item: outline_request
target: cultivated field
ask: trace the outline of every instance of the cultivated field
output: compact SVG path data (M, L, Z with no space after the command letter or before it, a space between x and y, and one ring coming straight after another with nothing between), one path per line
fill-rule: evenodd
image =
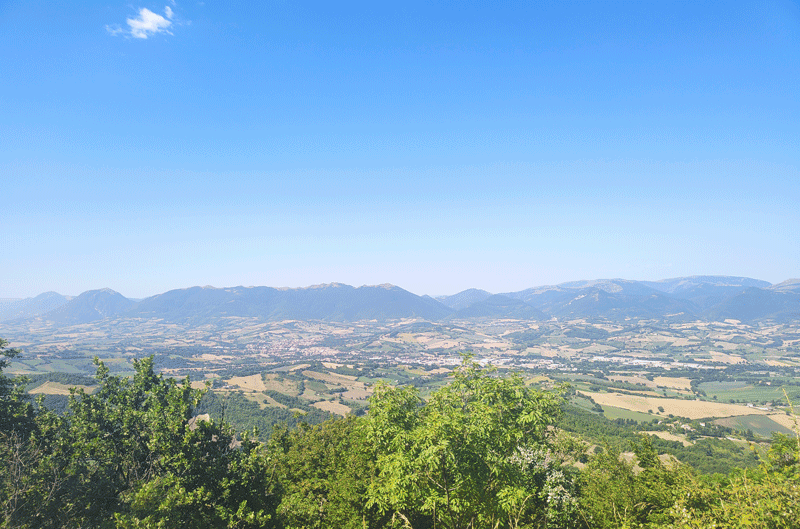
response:
M768 415L743 415L718 419L714 421L717 424L742 431L749 430L760 436L767 438L771 437L773 432L777 432L789 435L792 431L786 428L776 421L772 420L772 417Z
M249 391L260 392L267 389L262 379L261 373L243 377L233 377L228 380L228 385L239 387Z
M774 413L769 415L770 419L787 429L797 433L800 435L800 418L792 415L787 415L784 413Z
M655 413L661 406L664 410L663 415L673 415L690 419L699 419L713 417L725 417L754 414L767 414L767 412L740 405L694 400L688 400L638 396L615 393L584 392L596 402L602 406L611 406L644 413Z
M341 403L334 401L328 401L320 401L312 404L312 406L316 407L322 410L327 411L342 416L347 415L351 410L349 407Z
M672 377L656 376L653 380L656 386L660 386L682 390L690 391L691 387L690 385L691 381L689 378L681 377Z
M262 382L265 389L277 391L277 392L292 396L296 396L299 394L298 389L297 382L292 380L286 379L279 375L273 374L264 374L262 377Z

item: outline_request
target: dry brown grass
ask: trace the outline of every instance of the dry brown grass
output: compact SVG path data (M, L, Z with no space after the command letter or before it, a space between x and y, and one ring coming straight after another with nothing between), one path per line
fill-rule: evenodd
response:
M732 404L702 401L638 396L613 393L597 393L585 392L596 402L601 405L607 405L638 412L647 413L651 410L655 412L660 406L664 408L664 415L672 414L676 416L692 419L698 419L710 417L725 417L755 414L766 414L766 412L744 406Z
M767 365L775 367L789 367L793 365L791 364L783 361L768 359L766 359L765 362Z
M786 415L785 413L773 413L769 415L769 418L780 425L797 432L800 425L800 420L790 415Z
M340 367L344 365L342 364L331 362L322 362L322 365L328 369L335 369Z
M269 374L265 377L267 381L263 381L265 389L275 391L292 396L296 396L299 394L297 384L295 381L284 379L276 374Z
M710 352L713 361L722 363L733 364L745 363L747 361L739 355L734 355L725 353L717 352Z
M654 377L653 381L657 386L661 386L676 389L690 391L691 389L691 379L684 377L668 377L660 376L658 377Z
M327 383L346 386L361 385L361 383L356 382L357 377L356 376L331 373L324 373L308 370L302 371L302 374L307 377Z
M350 413L351 409L347 406L343 404L336 401L320 401L311 405L322 410L337 414L338 415L344 416Z
M80 385L76 386L69 386L56 382L48 381L28 392L32 394L61 395L70 395L69 387L74 387L78 389L82 389L88 393L92 391L93 387Z
M244 377L233 377L228 380L228 384L232 386L236 386L246 390L260 392L268 388L263 383L261 374L255 374Z
M364 389L351 389L342 393L343 398L354 400L365 400L371 395L371 391Z

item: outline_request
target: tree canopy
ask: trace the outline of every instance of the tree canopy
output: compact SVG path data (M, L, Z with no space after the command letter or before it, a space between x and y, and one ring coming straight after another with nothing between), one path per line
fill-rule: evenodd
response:
M189 379L179 381L154 373L152 357L135 361L133 377L114 376L97 360L97 391L72 390L66 414L58 415L26 400L20 379L1 373L17 353L0 340L0 421L0 455L6 463L0 469L1 528L141 528L204 527L215 528L472 529L665 527L672 528L737 527L785 528L800 527L800 436L776 436L757 468L710 478L696 473L688 466L659 454L650 437L641 436L633 442L634 459L627 459L613 446L593 449L555 426L563 400L561 391L533 389L516 373L503 375L466 357L448 384L423 399L415 387L376 385L368 415L275 429L267 443L259 441L257 431L237 433L223 421L197 420L196 406L204 391L192 388Z

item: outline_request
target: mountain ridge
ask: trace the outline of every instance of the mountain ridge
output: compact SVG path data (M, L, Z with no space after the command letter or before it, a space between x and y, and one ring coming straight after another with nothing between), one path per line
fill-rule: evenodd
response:
M36 319L62 325L88 323L111 318L152 318L200 325L224 318L241 317L275 321L290 319L332 321L387 320L413 318L434 321L457 318L506 318L540 320L549 319L597 318L612 320L635 319L735 319L744 321L800 319L800 280L790 279L774 285L762 280L735 276L689 276L655 281L639 281L616 278L574 281L528 288L521 291L495 294L474 287L450 296L420 296L388 283L355 287L341 283L330 283L299 287L238 286L234 287L198 286L172 290L136 301L108 288L87 291L73 298L50 292L21 300L0 300L0 321L23 321Z

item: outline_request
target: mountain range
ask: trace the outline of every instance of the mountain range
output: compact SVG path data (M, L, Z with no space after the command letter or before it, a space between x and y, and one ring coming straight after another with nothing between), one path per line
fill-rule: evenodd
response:
M663 319L676 321L733 319L750 322L768 320L779 321L800 320L800 280L794 279L773 285L765 281L742 277L720 276L694 276L654 281L637 281L618 279L577 281L548 286L539 286L516 292L493 294L484 290L470 289L451 296L419 296L393 285L354 287L337 283L300 288L246 287L196 287L173 290L141 300L132 300L110 289L91 290L73 298L50 292L28 299L0 300L0 321L20 323L37 320L60 325L82 324L116 318L154 319L200 325L222 318L237 317L259 318L265 321L298 320L351 321L414 318L436 321L448 319L499 318L538 320L583 318L613 320L636 319Z

